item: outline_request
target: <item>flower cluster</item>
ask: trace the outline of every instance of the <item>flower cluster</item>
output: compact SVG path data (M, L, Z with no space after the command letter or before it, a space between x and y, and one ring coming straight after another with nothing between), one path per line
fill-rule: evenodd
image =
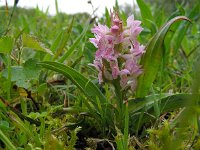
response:
M133 90L135 89L136 85L137 78L142 72L141 66L138 63L138 61L144 52L144 46L140 45L139 40L138 42L137 37L143 29L140 25L142 23L139 21L134 19L133 15L128 18L126 23L127 25L123 27L123 23L120 19L117 14L113 13L111 17L112 26L109 28L105 25L98 24L92 29L92 33L94 33L95 38L90 38L90 42L94 44L94 46L98 48L95 55L95 59L92 65L99 71L98 78L100 84L105 81L119 79L122 90L129 87Z

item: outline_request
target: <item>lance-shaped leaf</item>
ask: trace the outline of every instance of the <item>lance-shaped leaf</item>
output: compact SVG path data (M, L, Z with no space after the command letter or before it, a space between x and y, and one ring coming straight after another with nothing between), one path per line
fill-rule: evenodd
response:
M165 37L171 26L172 25L176 22L181 20L185 20L190 21L187 17L183 16L179 16L172 19L165 24L153 37L149 42L146 47L146 52L144 56L142 57L141 61L141 65L142 65L144 70L143 74L139 77L138 84L136 91L136 96L139 97L144 97L147 95L150 88L155 78L160 66L162 62L164 50L163 48L163 44Z
M154 103L159 103L160 113L163 114L167 112L173 111L178 109L181 108L188 107L189 104L195 99L199 100L199 95L189 94L186 93L176 94L171 95L167 93L162 93L164 94L153 95L147 96L143 98L138 98L129 100L129 113L130 115L133 120L132 121L133 124L138 124L138 126L134 126L138 129L134 129L137 131L144 123L152 122L151 121L156 119L154 107ZM140 119L140 114L143 113L144 113L141 118Z
M181 108L187 106L189 101L193 98L194 95L190 94L184 94L186 93L180 94L175 94L171 95L167 93L162 93L164 94L160 94L147 96L143 98L138 98L129 100L129 110L130 114L134 114L136 112L140 111L145 107L146 107L146 111L149 111L153 113L154 111L153 105L155 102L159 102L160 109L161 113L165 113L166 112L175 110L179 108Z
M57 72L61 73L69 79L85 94L91 101L96 107L97 105L97 99L99 99L102 103L102 104L106 102L106 98L105 97L97 86L94 84L87 78L83 75L72 68L60 63L48 61L43 61L45 62L40 62L39 65Z

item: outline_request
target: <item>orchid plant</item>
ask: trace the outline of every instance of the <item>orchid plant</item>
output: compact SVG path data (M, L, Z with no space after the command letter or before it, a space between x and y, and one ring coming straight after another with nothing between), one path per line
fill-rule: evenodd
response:
M163 109L157 109L157 100L154 102L155 97L148 96L149 90L155 79L163 58L163 42L167 33L172 25L178 21L185 20L189 21L186 17L180 16L173 18L160 28L144 47L138 40L139 35L143 29L141 26L141 21L135 20L133 15L127 18L126 22L122 21L117 13L115 12L110 14L111 25L110 27L100 24L96 25L91 30L95 37L90 39L90 41L97 49L93 63L91 65L95 67L98 72L98 76L99 84L109 83L114 86L115 94L108 96L103 93L91 80L72 68L61 63L49 61L40 62L39 65L57 72L61 73L74 83L80 91L81 90L85 96L84 102L84 106L73 106L71 109L78 113L86 111L88 116L93 117L98 123L101 131L103 135L108 134L112 136L116 133L116 126L121 132L124 128L124 135L126 132L126 138L128 133L128 121L130 117L131 122L130 126L134 124L133 132L137 133L142 123L144 122L145 118L141 120L143 111L150 111L157 112L158 116L166 110L167 112L165 95L158 100L162 102L160 108L163 104ZM134 97L134 99L128 96L128 92L129 90ZM108 91L107 84L104 88ZM67 51L67 54L62 56L69 56ZM171 109L173 103L169 105ZM87 27L83 32L87 31ZM82 108L87 107L87 110ZM152 118L146 120L150 121ZM162 110L162 112L158 111Z
M99 84L102 84L106 82L110 83L114 86L117 103L116 107L118 111L119 117L119 127L122 128L124 127L124 120L126 108L123 102L129 102L126 99L126 91L130 89L132 91L136 90L138 76L142 74L143 70L141 65L139 65L139 61L141 57L145 51L145 46L141 45L137 38L143 29L141 26L141 21L135 20L133 15L128 17L125 25L116 12L111 13L111 24L112 24L110 28L105 25L99 24L92 28L92 33L94 33L95 38L90 38L90 42L94 44L97 49L95 56L95 59L92 65L98 70L98 76Z
M3 20L9 21L13 18L12 25L4 21L2 31L0 35L0 127L0 147L7 149L72 149L77 148L83 149L91 145L91 149L102 149L97 146L110 145L114 150L116 145L118 150L139 149L179 149L185 147L200 149L198 137L200 132L199 107L199 100L200 85L199 79L200 69L197 61L192 69L192 62L199 58L196 52L199 46L197 30L199 26L194 24L190 29L190 23L195 22L198 17L200 4L186 12L177 2L178 10L170 16L165 16L164 11L156 10L151 15L151 10L143 0L137 0L137 4L140 11L142 22L145 31L142 33L141 21L135 20L133 15L126 18L126 13L120 10L116 0L115 12L111 13L106 9L104 17L107 25L97 24L91 30L95 37L90 39L90 44L88 39L91 35L90 29L96 17L92 18L86 14L78 14L83 19L73 19L69 22L70 15L59 14L52 18L44 14L37 9L31 18L29 13L24 15L24 10L17 12L18 19L2 11ZM96 79L90 77L94 75L84 66L89 62L97 70L99 83L101 87L97 86ZM39 16L46 22L32 22ZM46 36L46 32L38 35L38 30L42 31L51 31ZM46 24L52 24L52 28L46 28ZM145 42L145 48L139 41ZM21 18L28 23L20 22ZM83 27L80 22L84 22L85 27ZM1 7L7 11L8 7ZM194 52L195 57L190 58ZM82 60L84 55L87 60ZM96 56L92 61L91 56ZM86 20L81 16L85 16L88 20ZM33 24L29 28L29 22ZM98 49L94 55L93 51ZM181 16L176 15L185 15L189 17ZM182 57L177 57L179 53ZM42 69L41 66L49 70ZM57 77L61 74L62 78Z
M137 135L143 124L151 121L157 117L158 118L160 114L172 109L176 109L179 105L174 105L174 101L169 101L169 100L174 100L174 95L165 94L161 95L149 95L149 90L151 87L161 66L164 52L169 53L163 47L163 42L172 25L178 21L185 20L189 21L187 17L182 16L178 16L170 20L159 29L148 42L145 47L138 42L138 37L143 29L141 26L141 21L135 20L133 15L127 18L126 22L122 21L117 13L115 12L105 17L110 18L110 22L111 26L108 26L100 24L94 26L91 30L95 37L90 39L90 41L97 49L93 63L91 64L98 72L98 80L101 85L105 84L105 88L106 94L103 93L91 80L72 68L61 63L49 61L40 62L39 65L57 72L61 73L65 76L83 92L85 96L81 101L83 100L83 105L79 106L72 106L68 111L76 112L77 114L83 112L95 120L95 129L101 132L104 138L106 134L108 138L115 136L115 140L119 149L128 149L128 144L129 134L135 133ZM178 104L180 97L184 95L175 95ZM108 94L114 89L115 93L112 95ZM60 58L68 56L68 52ZM129 97L128 93L135 97L133 98ZM111 84L112 85L110 89L107 87ZM145 111L149 115L144 115ZM153 115L157 116L152 118Z

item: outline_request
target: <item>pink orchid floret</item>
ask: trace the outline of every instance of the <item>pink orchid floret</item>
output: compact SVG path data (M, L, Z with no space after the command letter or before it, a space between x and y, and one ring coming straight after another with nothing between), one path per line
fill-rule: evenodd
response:
M92 65L99 71L98 78L100 84L106 81L114 80L119 78L122 89L125 89L129 87L133 90L136 88L137 82L137 77L142 74L142 67L138 64L140 59L144 52L145 47L138 42L137 37L141 32L144 29L140 26L141 22L137 20L134 20L134 16L129 16L126 22L127 26L123 26L123 22L119 18L117 14L113 13L111 16L112 25L110 28L105 25L98 24L91 30L94 34L95 38L90 38L90 42L96 47L98 48L95 55L95 59Z

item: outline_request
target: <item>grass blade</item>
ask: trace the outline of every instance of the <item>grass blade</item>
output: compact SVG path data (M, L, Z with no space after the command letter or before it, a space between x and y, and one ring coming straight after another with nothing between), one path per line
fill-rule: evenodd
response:
M14 124L31 139L33 139L36 144L36 145L40 146L41 145L41 141L40 141L39 137L35 136L33 131L29 129L29 128L18 116L14 113L10 112L9 115L9 116L13 123Z
M59 1L55 0L55 4L56 12L57 16L59 13L58 2Z
M63 50L67 43L71 34L73 24L74 20L74 18L73 18L68 28L63 31L63 30L60 32L53 42L50 48L50 50L54 53L55 53L54 59L56 59L60 54ZM46 55L44 59L45 61L50 60L51 56L52 55Z
M105 15L106 19L105 17L106 21L106 25L109 27L111 25L111 21L109 12L107 8L105 8Z
M18 150L16 148L8 138L9 137L5 137L7 136L1 131L3 130L0 130L0 139L2 140L9 150Z
M84 37L89 26L89 23L85 28L84 30L83 28L82 34L81 32L80 36L78 36L73 44L66 52L58 61L62 63L63 62L69 57L80 42L83 38Z
M140 11L144 24L150 29L151 28L151 24L150 21L153 21L153 17L150 9L145 3L143 0L137 0L137 3L140 9Z

